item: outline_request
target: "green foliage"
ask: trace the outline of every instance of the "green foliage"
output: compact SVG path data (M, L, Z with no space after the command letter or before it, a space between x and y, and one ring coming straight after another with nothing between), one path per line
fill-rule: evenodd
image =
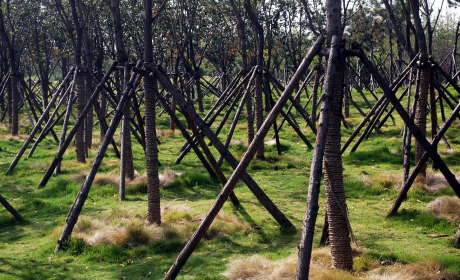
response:
M213 186L214 183L208 175L204 175L203 173L195 171L188 171L176 178L169 184L168 183L167 189L170 190L191 189L198 186L202 187L206 187Z
M167 213L163 215L163 219L168 223L177 223L183 221L190 221L192 220L192 216L188 213L179 211L168 211Z

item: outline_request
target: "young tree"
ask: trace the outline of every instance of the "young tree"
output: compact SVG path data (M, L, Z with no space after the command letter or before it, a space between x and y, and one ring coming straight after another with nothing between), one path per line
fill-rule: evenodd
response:
M147 172L148 211L147 219L150 223L159 224L161 223L160 193L160 184L158 174L158 154L155 116L156 96L158 93L158 87L156 78L151 75L144 75L144 82L145 114L145 142L146 147L145 151ZM153 21L152 16L152 0L143 0L144 10L144 54L145 68L150 71L153 66L152 31L152 25ZM166 5L166 0L163 4Z
M0 0L0 36L8 50L8 56L11 73L10 83L11 87L11 103L9 102L11 110L11 131L12 135L18 135L19 115L19 107L20 97L18 89L20 60L26 45L31 29L31 9L30 4L22 1L6 1Z
M80 116L86 104L86 82L84 72L82 65L82 50L85 21L84 11L82 9L82 0L69 0L70 8L70 12L63 7L62 0L55 0L55 5L61 19L65 26L74 50L74 62L76 66L76 72L77 108L78 116ZM85 126L81 124L75 136L75 147L77 162L86 163Z
M129 111L130 103L128 100L127 105L127 110L124 112L122 121L121 154L120 183L120 192L119 199L124 201L125 187L125 178L132 179L134 178L134 166L132 152L130 126L131 128L130 119L130 115ZM128 56L126 52L123 40L123 35L122 22L120 10L120 0L111 0L110 7L112 13L116 47L117 53L117 60L119 64L125 66L123 84L123 90L125 90L128 81L129 73Z
M242 61L242 66L245 76L249 71L247 63L248 59L247 54L247 37L245 27L245 22L243 16L244 13L241 12L241 8L237 6L234 0L229 0L232 8L233 13L237 20L237 25L239 41L239 45ZM248 141L248 145L253 141L254 137L254 120L252 116L253 115L252 106L252 98L249 94L245 100L246 104L247 125Z
M264 49L264 31L262 26L249 0L244 0L244 7L248 16L252 23L256 34L257 48L257 64L258 68L254 83L254 94L255 110L256 126L258 131L262 125L264 120L263 111L263 102L262 93L263 75L262 68L264 64L264 59L263 55ZM264 152L264 143L262 142L259 146L256 155L256 159L265 159Z
M415 118L417 126L425 136L426 133L426 124L428 111L427 107L428 103L427 101L431 80L431 68L428 59L429 57L427 43L419 12L420 9L418 0L410 0L410 4L416 32L416 36L418 44L420 47L420 71L419 98L417 104ZM423 147L419 141L416 141L415 146L415 161L417 164L425 151ZM426 164L424 164L418 176L419 178L426 179Z
M339 52L338 59L334 76L333 93L333 98L330 118L325 146L323 162L324 168L324 182L326 190L327 218L329 229L329 236L333 266L339 269L352 270L353 266L353 261L349 235L346 199L343 182L343 173L342 160L340 151L341 147L341 122L343 89L343 85L345 72L345 57ZM341 0L327 0L326 4L327 8L327 44L331 45L332 36L342 37L343 31L341 24Z

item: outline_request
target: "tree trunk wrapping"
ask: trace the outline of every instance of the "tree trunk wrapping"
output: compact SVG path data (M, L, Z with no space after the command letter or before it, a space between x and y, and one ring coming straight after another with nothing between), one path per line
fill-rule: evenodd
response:
M262 70L260 69L256 69L257 72L254 83L254 94L255 110L255 114L257 131L259 130L262 125L264 121L263 110L262 89L262 83L263 79ZM257 160L258 159L263 159L265 158L264 153L264 143L261 143L261 144L258 148L256 155Z
M76 71L75 75L77 75L76 81L77 93L77 107L78 117L81 117L82 112L86 105L86 96L85 81L85 77L81 70L80 66ZM85 125L80 125L75 136L75 148L77 160L79 162L84 163L86 162L85 155Z
M416 125L425 136L426 134L426 128L427 116L428 112L427 107L428 103L427 102L429 90L430 89L431 73L430 75L431 70L428 64L428 55L423 55L422 53L420 60L422 64L420 71L421 71L421 77L419 89L419 98L417 102L417 107L416 111L415 120ZM416 139L415 144L415 162L418 163L423 155L424 151L425 151L421 144ZM426 164L423 165L418 177L421 179L426 179Z
M335 69L333 91L334 93L325 148L323 161L324 169L324 181L326 192L326 198L329 229L329 236L333 266L338 269L352 270L353 261L348 228L346 213L347 206L343 183L343 175L342 160L340 152L341 144L341 115L343 90L344 68L344 59L340 57Z
M145 120L146 162L147 182L148 208L147 219L150 223L159 224L161 223L160 194L160 185L158 171L158 157L157 140L155 118L155 109L157 89L157 81L152 75L145 75L144 80L145 115Z
M11 109L12 115L11 132L13 136L18 135L19 115L18 117L19 111L19 98L20 100L18 89L18 73L16 72L12 72L11 79L11 88L12 104Z

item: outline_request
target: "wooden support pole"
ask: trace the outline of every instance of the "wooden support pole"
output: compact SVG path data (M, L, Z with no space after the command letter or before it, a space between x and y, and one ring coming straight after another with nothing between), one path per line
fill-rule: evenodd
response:
M86 115L90 109L92 104L97 100L98 94L114 69L118 62L114 61L111 66L106 73L101 81L97 86L77 120L70 132L68 136L60 148L43 178L36 189L41 188L45 186L48 181L53 173L57 165L62 159L62 157L68 146L69 146L79 127L84 121ZM131 78L134 82L135 75L134 73ZM130 85L132 88L132 81Z
M296 109L302 116L305 120L315 135L316 135L316 129L315 125L311 122L311 119L309 115L301 105L296 101L294 99L292 96L288 96L289 101L293 104ZM267 70L266 72L268 76L274 85L276 85L281 91L285 91L285 89L279 81Z
M225 123L237 102L240 98L242 94L238 92L237 94L236 90L240 88L238 87L232 93L232 95L235 95L225 114L222 119L217 128L215 134L218 135L223 127ZM229 97L220 107L214 114L206 124L209 126L214 122L220 112L223 110L230 100L231 95L229 95ZM183 151L179 156L174 163L175 164L179 164L180 162L190 150L190 146L185 146L184 150ZM250 78L249 85L255 76L256 75L251 75L251 80ZM256 72L255 70L253 73Z
M333 35L325 78L325 86L321 101L321 113L318 122L318 130L316 136L316 140L312 160L309 183L307 201L307 207L303 223L301 239L299 246L298 259L296 274L296 280L308 279L315 224L319 207L318 203L323 166L323 159L329 122L329 118L331 114L333 95L333 80L336 67L339 43L339 39Z
M236 169L238 162L234 156L228 151L223 144L212 131L206 123L201 119L190 105L170 82L158 69L153 68L153 73L157 78L161 84L167 88L169 92L175 96L177 103L181 108L182 113L190 120L192 120L194 125L198 127L211 142L232 168ZM253 193L259 201L282 227L294 227L290 221L285 216L269 198L247 172L244 172L241 178L243 181Z
M10 205L4 197L0 195L0 202L15 218L19 221L24 221L24 218Z
M308 83L313 74L318 71L315 71L318 66L315 66L310 72L302 84L300 88L297 92L294 98L294 100L298 100L302 92ZM277 129L278 131L281 130L282 127L285 121L284 117L280 122ZM288 114L290 113L293 106L291 103L286 111L287 115ZM311 99L309 97L308 101ZM304 108L306 106L305 104ZM308 104L308 102L306 103Z
M417 164L409 177L408 177L392 207L386 216L388 217L396 213L400 206L402 202L406 197L406 195L424 163L429 159L429 155L426 151L420 160ZM449 117L434 138L432 141L431 147L437 145L442 138L445 133L451 125L456 118L460 111L460 102L455 108ZM459 198L460 196L460 189L456 189L455 185L450 185Z
M212 178L217 178L217 175L211 166L205 158L195 143L195 142L189 134L184 126L177 117L177 116L170 114L171 110L163 96L162 97L160 93L157 97L158 100L161 105L170 116L172 116L173 120L175 123L176 127L180 130L184 137L190 144L192 148L201 162Z
M242 97L239 105L235 114L224 144L225 147L228 148L235 129L239 118L245 103L246 99L250 93L252 82L249 82L246 88ZM223 159L222 155L220 155L217 161L217 165L220 166L222 165ZM251 81L255 78L255 74L258 72L254 70L252 76L250 80Z
M64 109L51 124L47 126L45 126L42 132L37 139L31 148L27 156L27 158L30 158L33 154L36 148L39 144L44 139L63 116L67 113L67 109ZM76 97L73 97L73 100L68 102L74 103L76 101Z
M384 79L379 72L375 69L374 65L370 62L364 54L364 51L360 50L358 55L369 71L373 74L376 81L380 86L384 92L387 98L392 104L407 126L411 131L413 135L426 151L427 156L431 157L433 161L435 161L439 169L446 179L451 186L455 193L460 197L460 185L455 176L449 169L438 153L432 147L423 134L420 130L410 118L410 117L399 102L398 102L396 97L387 84Z
M268 115L245 154L232 175L207 214L178 257L173 265L166 274L164 279L175 279L183 266L192 253L218 213L231 192L243 174L255 154L258 147L275 120L280 111L295 88L302 75L306 70L321 46L324 40L324 37L320 36L307 55L284 92L274 107ZM159 72L154 74L158 76Z
M127 109L125 105L135 92L136 91L132 90L137 73L133 73L123 92L117 107L99 151L83 184L71 208L67 217L65 226L61 236L58 241L54 251L55 253L61 249L63 245L69 238L77 221L90 190L93 181L104 156L111 139L116 130L125 110ZM97 87L84 110L82 111L81 116L85 116L90 107L90 104L94 102L97 98L98 92L102 87L101 83L105 83L108 77L115 67L117 63L115 61L105 75L101 82ZM69 142L68 139L72 139L76 131L77 124L76 123L65 142L63 148ZM85 118L79 117L77 121L81 123ZM55 157L60 160L59 154ZM41 187L45 184L40 183ZM137 65L141 65L139 61ZM54 167L49 169L54 170Z
M31 142L34 136L41 124L45 119L45 115L49 111L56 100L59 94L55 94L49 103L47 107L42 115L31 132L18 153L11 164L10 165L6 173L8 173L12 172L15 167L24 153L28 146ZM65 84L67 80L75 70L75 67L73 67L61 83L62 84L58 87L60 88L64 87Z
M69 94L72 96L69 100L70 103L74 102L73 93L75 85L75 80L76 74L71 84L64 93L61 97L52 113L45 124L43 129L29 152L27 158L30 158L33 154L35 149L40 142L44 139L46 135L45 134L48 128L52 127L52 120L55 116L57 114L58 110L64 102L66 98Z

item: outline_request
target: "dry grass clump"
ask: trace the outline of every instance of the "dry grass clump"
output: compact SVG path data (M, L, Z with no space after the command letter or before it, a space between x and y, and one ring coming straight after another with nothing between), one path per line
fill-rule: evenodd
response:
M450 185L445 178L441 173L434 173L436 174L427 173L427 175L425 179L423 179L417 178L414 183L412 187L420 189L426 192L435 194L443 189L450 187ZM460 173L457 173L456 176L457 179L460 183Z
M93 183L100 185L111 185L118 188L120 180L119 174L114 172L110 172L108 173L97 173L94 179ZM175 178L180 176L182 174L174 171L166 167L163 173L159 173L160 187L164 186L172 182ZM147 182L147 177L146 173L139 175L136 170L134 179L130 180L126 179L126 184L128 187L132 186L136 186ZM72 176L73 180L78 183L83 183L85 179L87 174L83 173L79 173Z
M265 145L272 146L276 145L276 139L271 139L269 140L264 142ZM280 140L281 142L281 139Z
M264 279L271 280L295 279L297 264L297 256L293 254L288 258L275 261L270 260L265 257L258 255L253 255L248 257L236 258L229 263L227 271L222 274L232 280L239 280L243 279L260 280ZM350 279L361 279L349 272L332 269L332 262L329 247L313 250L310 268L309 278L312 279L345 280Z
M455 222L455 223L460 221L460 199L457 197L453 197L443 196L437 198L426 206L427 211L432 213L435 217L439 218L443 218L451 222Z
M18 141L22 141L26 140L27 136L23 136L19 135L14 136L10 134L1 134L0 136L0 140L12 141L14 140Z
M431 260L426 260L420 263L416 263L406 264L396 263L389 266L381 267L375 269L371 271L367 274L368 279L381 280L445 280L456 279L456 278L443 272L441 264L437 261Z
M165 130L158 130L157 128L156 133L158 137L162 136L160 137L166 137L171 135L175 135L178 136L183 134L179 131L181 130L173 130L175 131L167 129Z
M78 238L83 239L86 243L91 245L106 244L127 244L134 246L148 244L156 240L164 239L162 240L179 239L185 241L191 236L198 226L201 216L193 217L190 208L186 205L178 204L164 207L162 210L162 222L161 226L152 225L147 222L145 218L123 210L117 209L113 209L109 215L102 219L97 219L87 216L81 215L75 227L74 233ZM215 221L209 230L208 238L218 235L231 235L238 231L246 230L249 226L233 217L223 213L218 215Z
M221 211L216 217L207 231L205 235L205 239L211 239L216 236L223 235L232 235L238 232L244 232L249 229L249 225L243 222L239 221L236 217L228 215ZM195 221L198 223L202 221L205 216L201 215L195 217Z
M174 179L182 175L182 173L177 173L172 170L168 168L165 168L163 172L159 174L160 185L163 186L165 186L172 182Z
M363 182L369 187L381 186L383 189L389 189L394 188L399 189L401 185L402 176L398 175L386 173L382 173L384 174L379 174L370 178L368 177L364 177Z
M247 147L248 145L247 141L239 140L231 140L230 142L230 146L239 146L239 145Z
M427 260L420 263L405 264L399 263L381 263L377 260L366 259L358 249L354 248L354 272L338 270L332 268L332 261L329 247L323 247L312 251L309 275L309 279L322 280L351 280L364 279L387 280L412 280L445 279L449 280L455 278L443 272L440 262L431 260ZM293 254L290 257L276 261L269 260L268 258L258 255L237 258L229 262L227 271L222 274L232 280L249 279L253 280L266 279L270 280L295 279L297 263L297 256ZM363 268L364 263L364 269L357 268L357 266Z
M9 130L9 128L10 130L9 125L7 125L7 124L2 122L1 124L0 122L0 130ZM3 134L2 135L3 137Z
M45 163L39 162L33 164L29 167L32 169L42 169L47 170L47 166L48 167Z
M101 220L96 219L83 216L79 218L74 230L75 235L79 238L83 239L86 243L91 245L110 244L128 244L131 246L135 246L147 244L154 240L160 239L163 235L162 231L162 227L148 224L145 218L138 216L130 216L126 217L121 213L111 213L109 216Z
M441 174L435 174L427 173L426 178L417 177L413 184L413 189L420 189L426 192L431 193L436 193L443 189L449 187L449 183L446 181L445 177ZM394 188L399 191L402 186L402 176L393 174L380 174L371 178L367 177L364 178L363 181L368 187L380 186L385 189Z

